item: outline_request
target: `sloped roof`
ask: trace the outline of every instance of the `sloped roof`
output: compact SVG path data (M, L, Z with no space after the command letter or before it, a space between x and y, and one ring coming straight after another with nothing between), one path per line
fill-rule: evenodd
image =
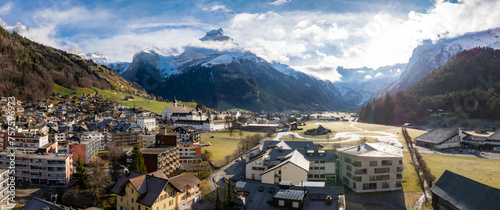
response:
M435 129L419 136L414 139L415 141L419 141L436 144L440 144L456 135L458 135L458 130L454 129L453 130L445 129Z
M134 172L130 172L127 176L124 176L119 179L111 191L116 194L121 195L125 195L125 188L128 183L131 183L141 196L137 201L137 202L147 206L152 206L158 197L165 187L169 182L165 177L165 175L161 176L156 173L151 173L146 175Z
M272 171L275 169L284 165L288 163L291 163L305 170L305 171L309 171L309 162L301 153L296 150L293 151L285 156L284 157L279 164L277 164L274 166L267 169L260 174L264 174L270 172L268 171Z
M174 106L166 106L165 109L166 109L171 113L188 113L192 111L193 110L186 107Z
M497 209L500 205L500 189L491 187L470 179L447 170L446 170L430 190L433 193L437 195L459 209Z
M193 174L191 173L186 173L184 174L173 177L169 179L170 183L178 190L180 190L188 186L192 187L202 182Z
M491 135L491 136L487 138L487 140L494 141L500 141L500 130L498 131L497 131Z
M305 149L314 149L318 147L318 146L322 147L322 146L318 144L314 144L314 142L310 141L264 141L263 147L261 148L265 149L271 146L279 146L276 144L281 144L282 142L287 145L290 149L298 149L296 150Z
M21 209L22 210L45 209L52 210L68 210L71 208L57 204L51 203L53 202L46 201L36 197L34 197L28 201Z

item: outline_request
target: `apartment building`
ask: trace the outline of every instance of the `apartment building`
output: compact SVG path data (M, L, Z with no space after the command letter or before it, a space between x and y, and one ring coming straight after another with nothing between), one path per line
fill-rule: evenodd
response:
M73 164L77 164L76 163L79 157L81 158L84 164L88 164L90 163L97 158L99 149L99 140L94 138L91 138L87 139L83 139L78 142L74 142L69 144L69 148L72 155L73 155L72 160L73 158Z
M149 131L155 131L158 126L156 120L156 118L150 117L139 117L137 120L137 125L138 125L143 129Z
M14 175L17 181L30 184L40 184L52 186L65 186L69 183L72 173L72 156L68 154L59 154L55 153L47 154L19 151L15 151L16 172ZM0 152L0 168L7 169L10 165L10 152Z
M201 139L201 135L202 131L198 129L194 129L196 128L190 126L186 127L177 127L172 130L172 132L178 134L179 138L179 144L182 145L186 145L199 144Z
M88 132L84 132L80 137L81 140L88 140L97 141L98 147L98 151L104 151L106 148L106 141L105 136L103 133L95 131L92 131Z
M9 177L8 170L6 169L0 169L0 210L6 209L5 208L8 203L8 196L9 198L8 191L8 185Z
M246 163L246 179L261 180L262 183L276 184L282 181L289 181L296 185L303 181L323 181L336 179L336 159L335 151L331 150L323 150L320 145L316 145L311 142L287 142L283 141L279 142L264 142L262 151L247 158Z
M339 177L344 184L358 193L386 191L401 190L402 186L403 156L401 148L396 147L383 143L367 143L365 144L351 147L339 150Z
M190 171L194 169L199 169L200 165L199 164L203 162L201 156L201 146L199 145L179 145L179 158L180 168L178 169L185 171Z
M28 132L24 132L26 133L19 134L14 136L13 138L14 140L8 143L10 144L12 148L21 148L25 150L34 151L39 150L37 149L43 146L44 146L49 143L48 139L48 135L41 136L41 135L36 134Z

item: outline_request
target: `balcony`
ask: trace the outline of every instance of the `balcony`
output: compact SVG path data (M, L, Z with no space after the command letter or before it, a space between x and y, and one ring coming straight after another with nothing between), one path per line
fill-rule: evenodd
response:
M357 175L362 174L367 174L367 169L356 169L354 173L355 174L359 174Z

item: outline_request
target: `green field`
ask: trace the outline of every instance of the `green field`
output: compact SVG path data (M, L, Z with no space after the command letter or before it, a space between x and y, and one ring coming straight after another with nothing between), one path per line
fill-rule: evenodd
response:
M232 133L227 130L222 130L224 131L219 131L208 133L204 133L203 132L202 137L211 138L209 137L213 136L217 138L221 138L240 139L245 139L247 135L248 136L252 136L256 134L260 134L263 138L266 134L267 133L259 132L250 132L246 131L234 130Z
M409 152L403 152L403 177L402 182L404 192L423 192L422 189L421 184L414 166L411 163L411 157Z
M205 150L210 151L213 155L211 160L215 165L215 163L223 161L226 156L231 155L237 150L240 140L227 140L211 138L201 138L201 143L203 144L207 142L209 142L213 145L205 147L202 147L202 152Z
M447 155L441 155L420 153L423 157L431 171L431 173L436 177L436 181L443 174L445 170L449 170L455 173L482 183L496 188L500 188L500 159L485 159L473 157L466 157Z

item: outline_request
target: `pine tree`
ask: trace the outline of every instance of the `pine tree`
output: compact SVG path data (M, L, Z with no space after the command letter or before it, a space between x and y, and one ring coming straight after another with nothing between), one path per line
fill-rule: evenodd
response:
M226 206L230 205L233 201L233 197L232 186L230 182L230 181L226 184L225 188L224 197L224 205Z
M87 173L82 160L80 156L79 156L77 160L76 172L75 177L80 187L84 187L85 182L87 178Z
M216 193L215 208L217 210L222 210L222 206L221 202L218 188L216 189Z
M140 173L145 174L147 173L147 169L145 165L144 158L141 151L140 150L139 146L136 144L133 149L131 159L132 159L130 165L129 169L130 171L134 171Z

